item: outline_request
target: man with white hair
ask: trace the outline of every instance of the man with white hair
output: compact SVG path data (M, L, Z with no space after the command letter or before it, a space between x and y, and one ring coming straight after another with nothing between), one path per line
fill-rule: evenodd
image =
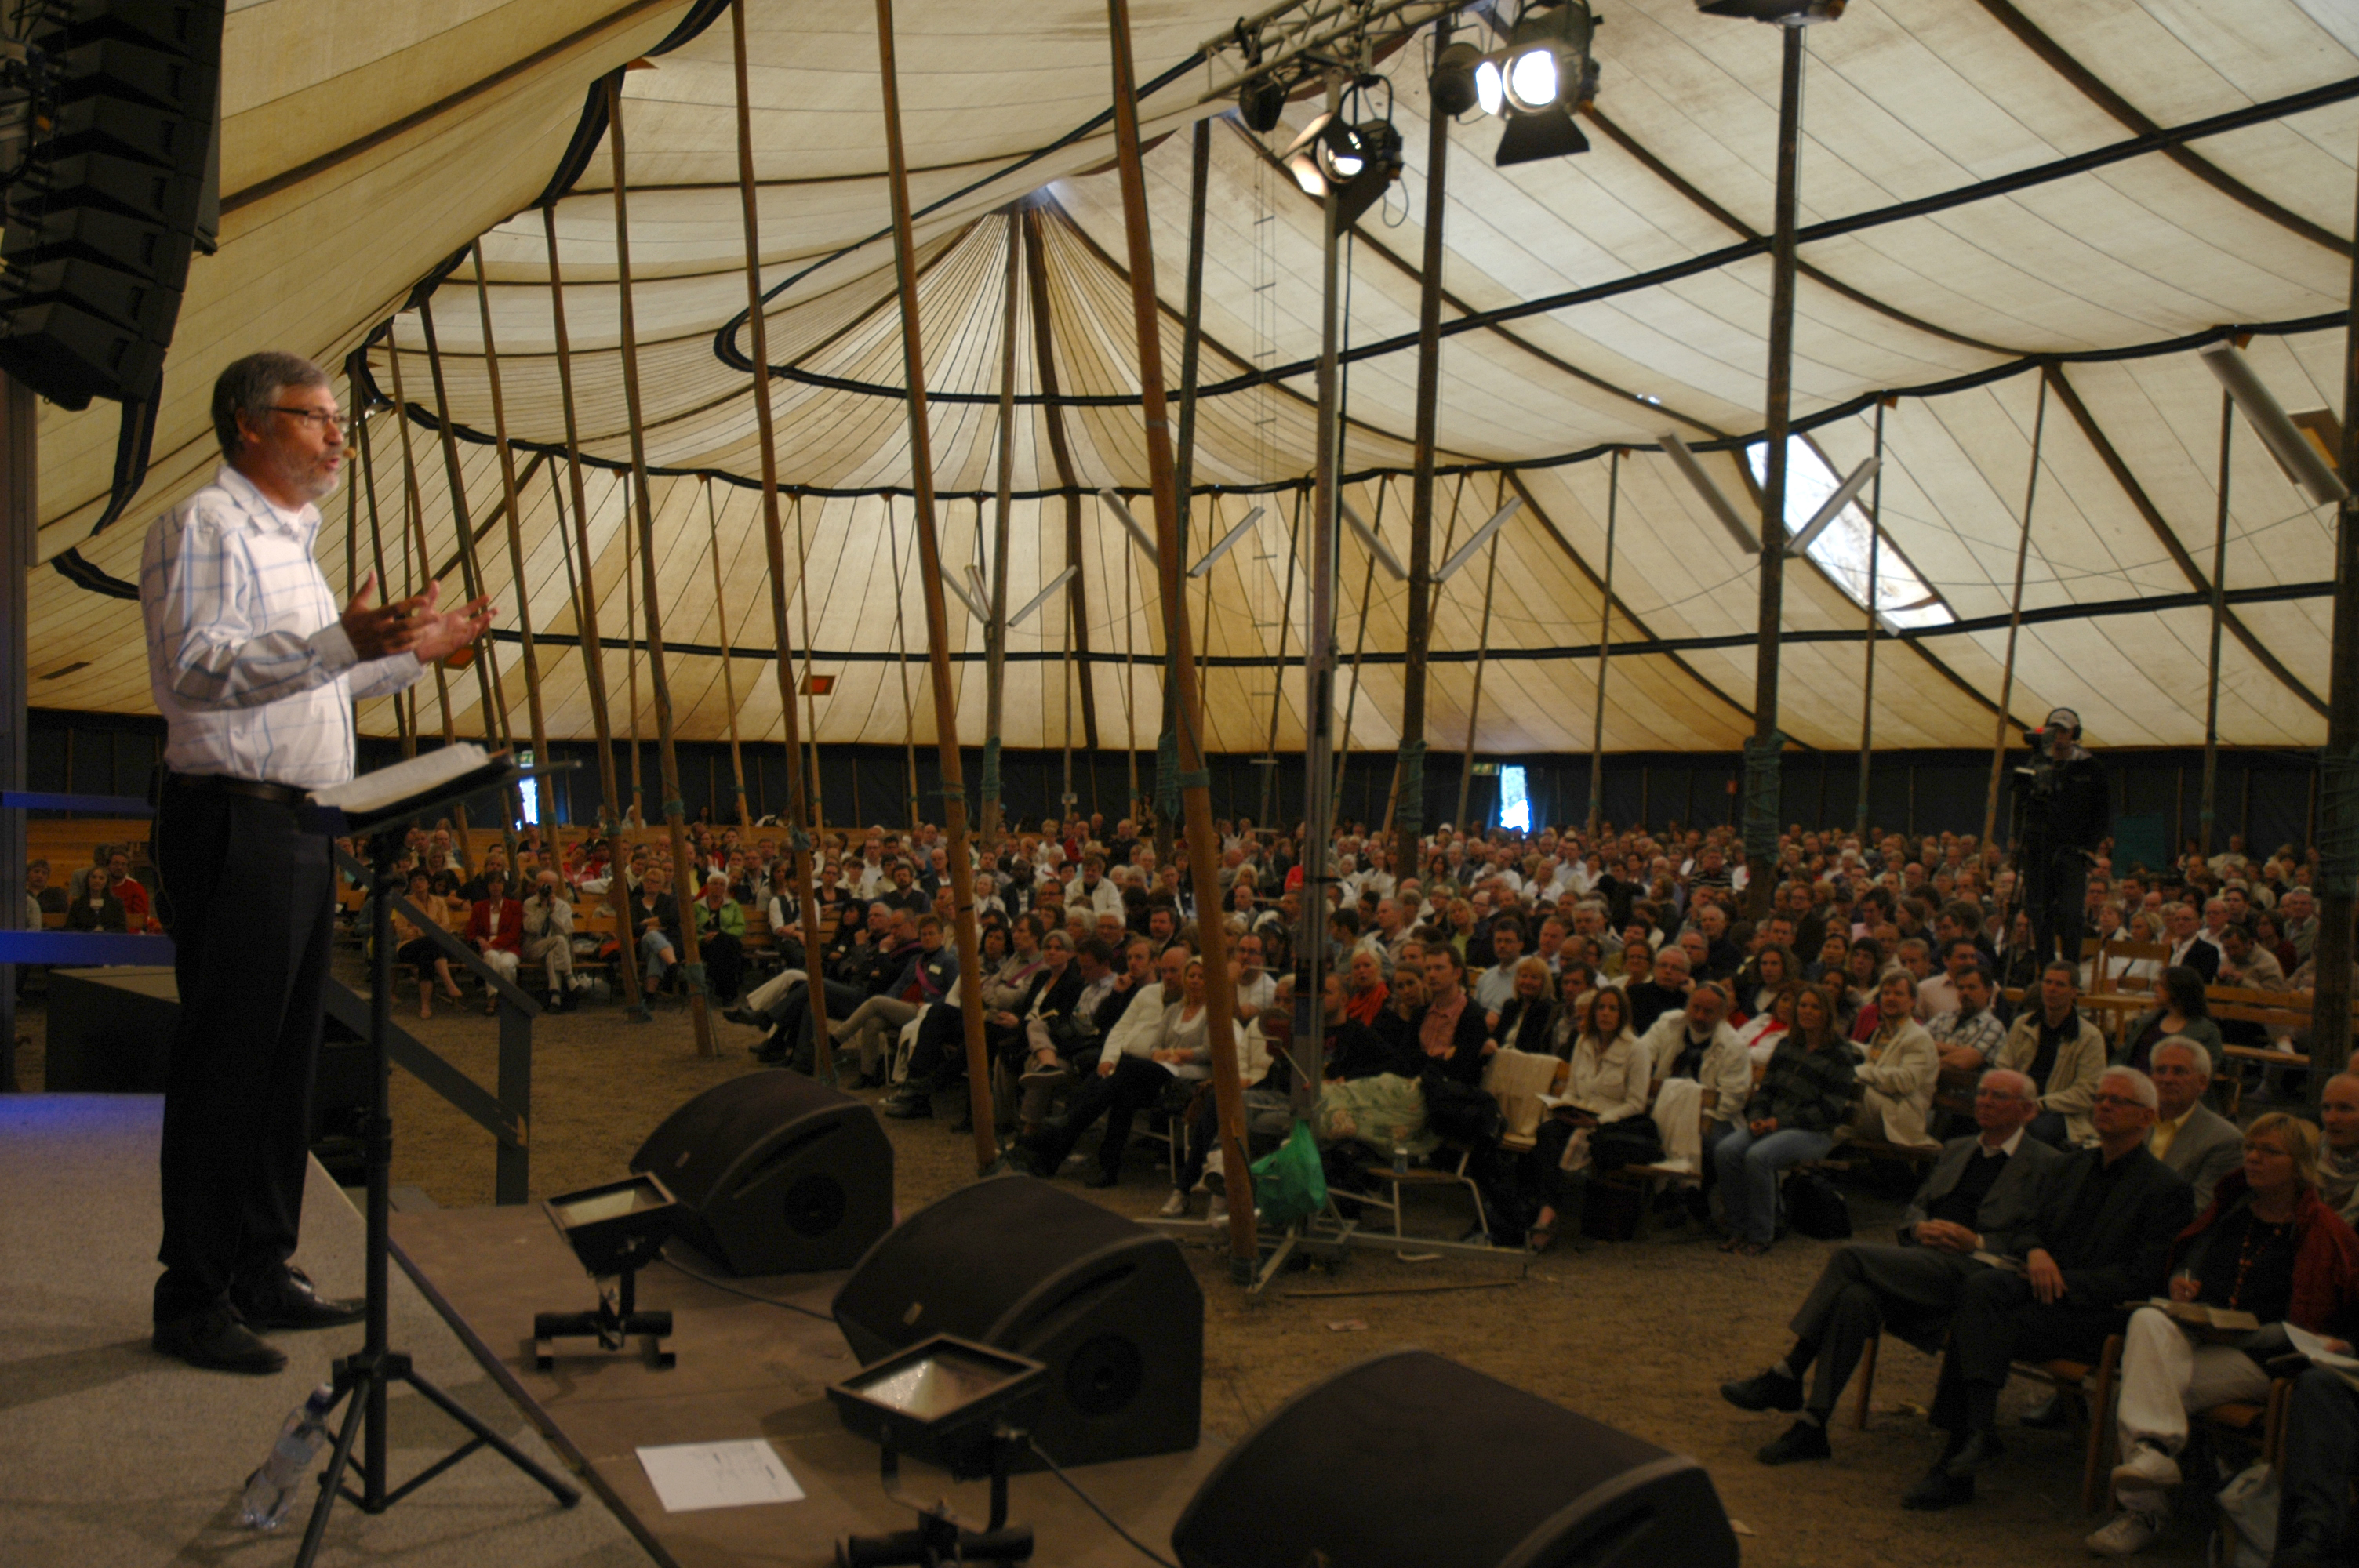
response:
M2218 1180L2243 1162L2243 1139L2237 1126L2201 1103L2212 1078L2212 1058L2205 1045L2181 1035L2168 1037L2151 1052L2149 1072L2158 1092L2157 1119L2147 1148L2191 1187L2198 1213L2209 1205Z
M2049 1184L2038 1215L2025 1232L2022 1270L1990 1269L1967 1281L1960 1292L1930 1419L1949 1439L1929 1473L1903 1498L1904 1509L1941 1509L1973 1500L1975 1475L2004 1455L1996 1432L1996 1402L2015 1361L2061 1358L2093 1362L2124 1319L2122 1303L2145 1300L2162 1292L2173 1242L2195 1214L2189 1185L2146 1148L2158 1098L2152 1079L2130 1067L2111 1067L2102 1073L2089 1108L2098 1143L2066 1155Z
M2039 1108L2034 1085L2021 1074L1996 1068L1984 1075L1973 1103L1978 1133L1946 1143L1909 1210L1896 1244L1852 1243L1832 1256L1791 1324L1797 1341L1785 1357L1752 1379L1723 1385L1723 1397L1742 1410L1800 1411L1795 1425L1756 1455L1768 1465L1832 1456L1826 1432L1829 1419L1868 1341L1887 1329L1930 1353L1938 1351L1964 1282L1991 1266L1975 1255L2017 1256L2027 1249L2049 1177L2065 1156L2024 1134ZM1816 1365L1807 1402L1801 1377Z
M555 871L542 869L536 877L532 896L523 903L523 963L542 965L548 1002L552 1011L561 1011L570 1005L573 969L571 905L561 894L560 880Z

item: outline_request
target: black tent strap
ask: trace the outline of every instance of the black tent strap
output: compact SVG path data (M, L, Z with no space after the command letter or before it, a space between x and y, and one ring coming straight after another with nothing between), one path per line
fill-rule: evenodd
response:
M1793 433L1801 434L1853 417L1886 399L1923 399L1969 391L2053 366L2125 362L2195 351L2213 342L2250 337L2288 337L2348 329L2347 312L2336 311L2272 321L2223 323L2172 338L2115 347L2055 352L2011 360L1932 382L1872 390L1790 421ZM1613 451L1658 450L1658 444L1625 439L1538 457L1504 461L1471 461L1436 466L1436 477L1517 472L1572 466L1604 457ZM783 484L781 496L828 499L912 496L908 485L840 487ZM1315 481L1307 475L1248 484L1207 484L1191 487L1191 495L1264 495L1308 488ZM692 478L758 491L760 480L723 470L650 464L650 478ZM1079 483L1011 491L1011 499L1027 501L1094 495L1104 486ZM1687 443L1693 451L1737 450L1761 440L1758 431ZM1409 475L1407 468L1375 465L1339 475L1337 482L1347 485ZM563 444L510 437L512 450L563 456ZM935 490L937 502L990 503L996 492ZM581 452L583 467L628 473L628 460ZM404 410L419 427L439 433L440 424L429 409L412 402ZM454 420L453 435L482 447L495 444L494 436ZM1085 405L1102 401L1136 406L1137 397L1076 396L1068 400ZM1114 493L1128 498L1152 495L1146 485L1115 485ZM386 395L375 390L373 369L366 377L375 397ZM611 432L586 439L610 439Z
M2022 625L2092 621L2178 610L2210 609L2209 592L2183 592L2025 609ZM1537 663L1596 658L1600 646L1593 643L1533 647L1490 647L1486 654L1475 649L1433 649L1425 655L1430 664L1470 664L1484 656L1494 662ZM1609 649L1614 657L1752 648L1759 639L1751 632L1721 635L1614 641ZM2223 597L2228 605L2288 602L2332 598L2332 579L2228 589ZM1933 626L1877 633L1884 643L1915 643L2007 629L2009 616L1997 614ZM1010 663L1074 662L1119 666L1125 661L1120 651L1010 650L1003 655ZM1784 644L1864 643L1865 628L1788 629L1782 635ZM901 656L892 650L817 650L807 656L817 664L895 664ZM1266 657L1246 654L1207 654L1201 662L1213 668L1263 668L1273 663ZM667 654L718 658L724 652L721 645L665 640ZM1401 665L1407 660L1404 651L1368 650L1363 662L1373 665ZM775 651L766 647L731 646L727 656L759 661L772 658ZM572 633L536 633L536 644L575 647L579 641ZM977 649L951 651L947 656L953 663L984 663L988 654ZM486 634L493 641L513 643L522 641L516 631L497 627ZM612 650L625 646L623 640L606 636L601 644ZM644 640L627 644L635 653L647 651Z

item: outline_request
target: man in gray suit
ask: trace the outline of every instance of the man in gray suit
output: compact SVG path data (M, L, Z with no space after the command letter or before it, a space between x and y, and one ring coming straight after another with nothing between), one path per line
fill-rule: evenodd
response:
M1796 1343L1784 1359L1754 1378L1723 1385L1723 1397L1742 1410L1800 1411L1795 1424L1756 1454L1765 1465L1832 1456L1826 1428L1833 1408L1870 1338L1888 1329L1930 1353L1937 1351L1964 1281L1988 1268L1974 1253L2019 1258L2027 1250L2049 1173L2063 1162L2059 1151L2026 1136L2025 1130L2040 1110L2038 1087L2021 1072L1994 1068L1980 1080L1974 1102L1979 1134L1947 1142L1907 1216L1897 1245L1854 1243L1836 1251L1792 1322ZM1816 1363L1807 1404L1801 1377Z
M2208 1049L2199 1042L2168 1038L2151 1052L2149 1074L2155 1084L2158 1101L2156 1125L2148 1139L2147 1149L2192 1187L2195 1214L2201 1214L2209 1206L2216 1183L2226 1173L2242 1165L2243 1136L2236 1126L2201 1102L2211 1082L2212 1063Z

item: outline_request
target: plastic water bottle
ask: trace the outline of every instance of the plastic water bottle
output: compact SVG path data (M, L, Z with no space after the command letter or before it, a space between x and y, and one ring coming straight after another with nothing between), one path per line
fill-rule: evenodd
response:
M1405 1126L1397 1126L1392 1130L1391 1166L1393 1173L1397 1176L1407 1174L1408 1168L1408 1151L1409 1129Z
M276 1530L283 1523L292 1505L298 1487L310 1471L328 1435L324 1422L338 1398L332 1385L321 1385L287 1419L264 1465L248 1477L239 1515L242 1525L262 1530Z

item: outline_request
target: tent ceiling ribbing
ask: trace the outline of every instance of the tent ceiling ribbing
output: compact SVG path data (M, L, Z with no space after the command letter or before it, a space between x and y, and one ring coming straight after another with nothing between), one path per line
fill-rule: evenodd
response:
M2107 745L2201 740L2220 401L2187 341L2240 323L2259 374L2296 411L2338 400L2359 107L2359 25L2334 0L1864 0L1810 35L1794 397L1815 456L1839 474L1868 454L1885 393L1884 562L1914 573L1912 633L1878 659L1877 744L1966 747L1989 741L2043 359L2051 368L2013 712L2071 703ZM743 733L778 738L747 346L729 31L712 8L516 0L405 8L268 0L233 11L224 92L224 245L193 267L147 481L119 524L92 538L114 456L114 413L42 410L43 552L134 579L143 524L211 473L206 394L221 363L266 344L335 361L364 341L380 395L399 354L430 568L456 589L456 539L414 286L480 234L511 438L519 449L525 566L552 735L590 730L576 628L542 193L573 174L555 211L588 481L592 579L623 725L626 464L607 149L577 137L594 81L627 60L631 244L664 619L680 734L726 734L720 654L733 650ZM1742 508L1755 503L1741 444L1763 408L1777 50L1770 29L1698 16L1688 0L1601 5L1603 83L1587 156L1497 170L1497 122L1472 116L1453 131L1447 232L1437 545L1520 501L1499 540L1478 744L1500 753L1588 747L1612 449L1621 459L1607 746L1729 751L1750 730L1757 571L1655 445L1678 432ZM1119 195L1109 167L1103 10L1088 0L902 0L898 18L944 559L987 566L1008 245L1018 243L1011 606L1077 563L1075 588L1011 632L1006 744L1153 745L1161 633L1152 568L1094 492L1147 484ZM904 634L919 740L930 741L873 36L865 8L750 0L754 135L795 636L808 602L822 741L899 741ZM1212 124L1191 560L1260 506L1257 525L1189 590L1207 658L1207 745L1235 752L1301 743L1300 652L1318 329L1319 211L1272 161L1316 107L1299 101L1266 143L1226 116ZM2230 743L2292 746L2322 739L2332 514L2310 509L2240 425L2229 531L2221 730ZM1410 167L1348 247L1347 502L1406 556L1426 103L1424 35L1386 59ZM1190 57L1234 9L1178 0L1137 9L1148 189L1169 367L1180 364L1190 125L1212 75ZM1805 560L1787 574L1782 728L1803 745L1857 743L1864 616L1854 582ZM149 707L136 606L44 573L34 591L35 701L110 711ZM467 496L489 588L514 606L472 263L429 289ZM1345 534L1339 627L1345 662L1364 644L1351 743L1397 746L1408 592ZM1465 732L1488 563L1478 559L1439 594L1429 738L1453 748ZM398 414L372 416L373 507L398 582L421 581L406 509ZM2024 172L2305 92L2321 101L2220 134L2035 181ZM951 604L962 736L983 738L982 629ZM342 587L350 499L326 504L321 557ZM457 729L477 731L473 678L451 683ZM494 652L516 713L523 682L512 640Z

